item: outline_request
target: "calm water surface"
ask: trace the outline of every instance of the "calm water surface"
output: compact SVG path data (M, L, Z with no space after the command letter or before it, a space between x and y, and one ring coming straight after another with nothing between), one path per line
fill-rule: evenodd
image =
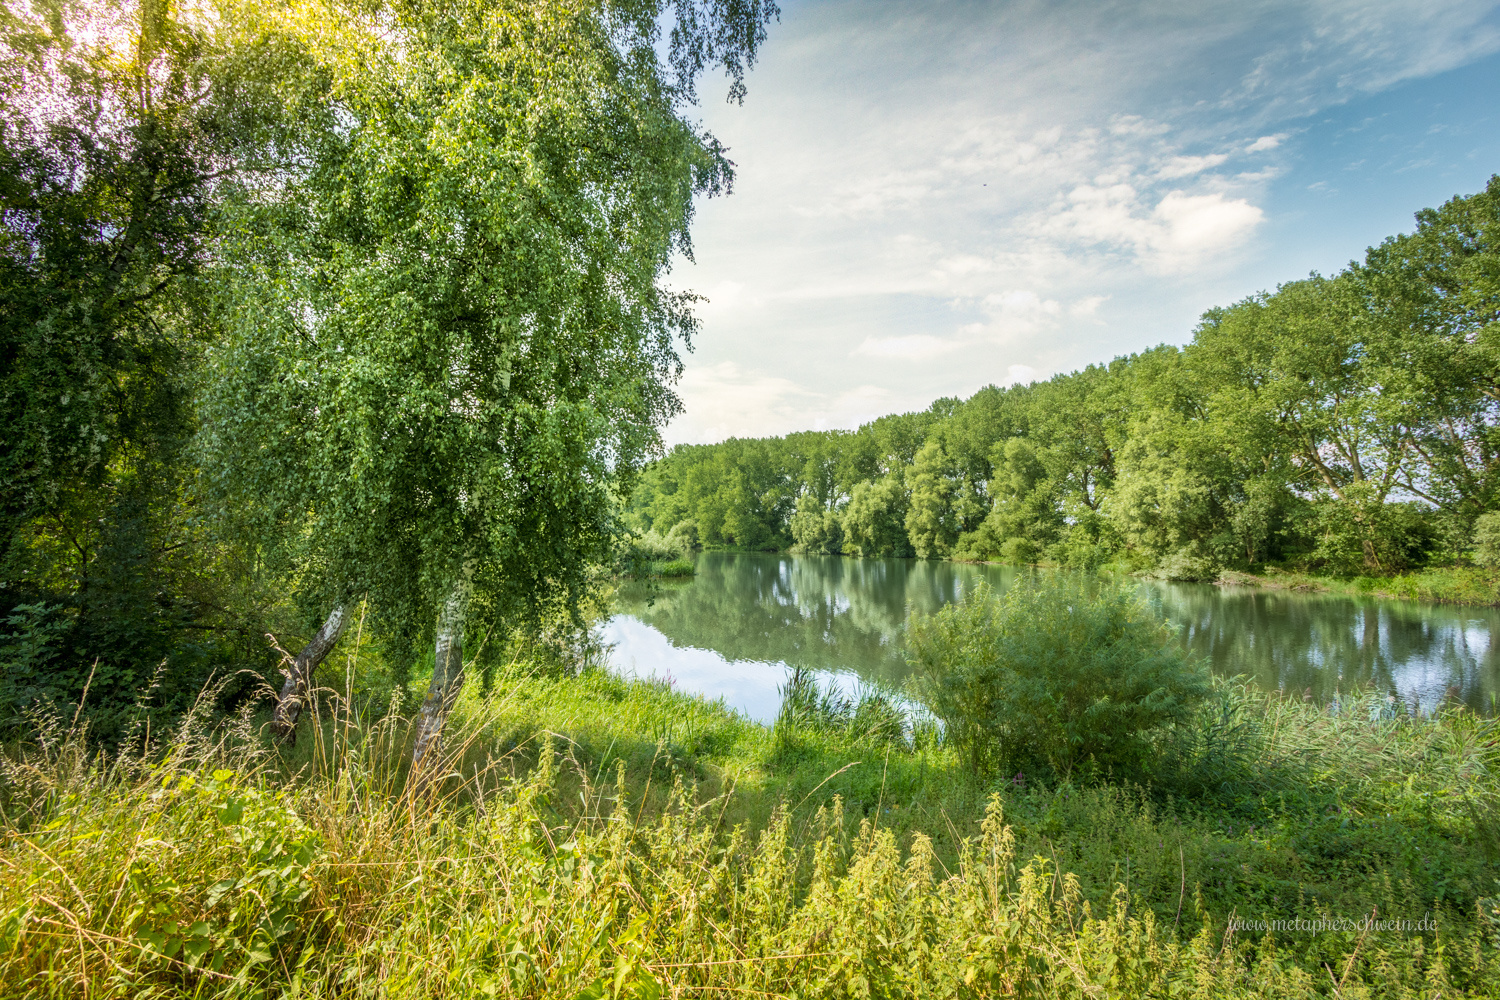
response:
M899 637L908 609L930 613L983 581L1002 592L1023 573L1013 568L918 561L762 554L702 553L696 558L698 574L691 582L663 584L652 594L642 588L625 588L616 597L617 614L605 625L605 640L613 644L612 663L623 673L669 679L680 689L709 695L763 722L774 718L779 702L777 687L795 665L810 668L847 691L864 684L899 685L908 673ZM1411 702L1430 708L1452 688L1472 707L1487 710L1500 686L1500 655L1490 639L1500 628L1500 610L1190 584L1139 582L1142 596L1155 611L1180 628L1181 641L1223 675L1246 674L1266 688L1311 693L1321 702L1355 684L1392 689Z

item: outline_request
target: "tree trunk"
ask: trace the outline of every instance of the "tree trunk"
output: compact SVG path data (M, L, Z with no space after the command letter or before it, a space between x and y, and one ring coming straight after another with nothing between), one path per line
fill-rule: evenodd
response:
M348 619L344 605L340 603L335 606L322 627L291 663L273 715L273 730L282 741L289 744L295 743L297 722L311 686L315 670L337 643Z
M421 708L413 751L412 774L418 776L425 766L431 766L440 754L443 731L450 711L463 685L463 653L462 644L468 604L472 591L473 563L466 563L454 583L438 617L436 633L434 670L428 693Z

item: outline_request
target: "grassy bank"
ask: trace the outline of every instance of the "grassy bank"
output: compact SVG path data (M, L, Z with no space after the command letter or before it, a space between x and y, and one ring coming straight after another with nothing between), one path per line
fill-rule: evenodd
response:
M1327 578L1269 568L1258 574L1230 571L1221 574L1218 582L1225 585L1257 586L1272 589L1335 593L1353 596L1369 596L1477 606L1500 606L1500 575L1491 570L1475 567L1440 567L1392 576L1363 576L1350 579Z
M60 729L14 749L3 768L5 843L0 855L0 996L691 996L710 995L1445 996L1500 993L1500 962L1492 937L1497 797L1495 724L1458 710L1424 721L1380 719L1380 703L1346 703L1339 713L1225 687L1216 706L1163 742L1153 774L1074 780L968 774L931 725L891 725L890 705L827 705L766 727L659 683L624 681L600 671L547 679L513 664L485 698L472 690L460 706L443 785L427 799L405 792L405 716L327 708L290 752L266 746L251 715L217 725L194 719L146 752L106 760ZM1324 931L1230 929L1260 919L1323 921ZM1367 930L1349 926L1369 914L1437 929Z

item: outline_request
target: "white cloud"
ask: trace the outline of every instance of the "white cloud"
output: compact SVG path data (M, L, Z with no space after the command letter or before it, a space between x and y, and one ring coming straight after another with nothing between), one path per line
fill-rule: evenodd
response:
M1148 273L1178 273L1204 267L1217 257L1242 247L1265 217L1262 209L1243 198L1233 198L1219 192L1191 194L1179 189L1169 190L1153 205L1133 185L1121 183L1102 188L1084 184L1067 193L1066 200L1034 223L1037 232L1085 247L1098 247L1133 255Z
M733 437L757 437L810 429L854 428L889 412L924 407L929 400L924 395L903 394L876 384L863 384L824 393L783 377L745 369L730 361L717 364L688 368L677 388L687 410L666 431L667 444L710 442Z
M1188 266L1189 261L1220 253L1239 246L1263 220L1264 212L1244 199L1230 199L1221 194L1190 195L1180 191L1168 192L1151 214L1162 225L1151 234L1156 247L1178 267Z
M1008 366L1007 371L1008 384L1030 383L1036 379L1036 369L1023 364L1013 364Z
M985 296L981 304L1001 334L1028 334L1050 325L1063 312L1060 303L1054 299L1044 299L1032 290L1009 290Z
M744 370L735 362L723 362L710 366L688 366L676 389L685 404L685 414L670 427L669 437L672 442L721 440L728 437L759 436L769 432L762 429L767 426L796 426L797 415L805 413L805 403L818 395L789 378Z
M868 337L853 351L855 355L878 358L915 360L931 358L951 351L957 346L954 342L929 335L912 335L877 338Z
M1071 303L1068 307L1068 315L1077 318L1088 318L1096 316L1100 306L1110 297L1103 295L1090 295Z
M856 180L836 188L825 202L812 206L795 209L801 214L813 217L822 216L862 217L879 216L888 211L906 209L915 206L933 193L930 174L925 171L898 172L883 176Z
M1158 121L1154 121L1141 116L1132 114L1114 116L1110 123L1110 131L1116 135L1147 136L1158 136L1170 131L1170 126Z
M1197 156L1174 156L1158 170L1156 176L1163 180L1179 179L1195 175L1223 164L1229 157L1225 154L1212 154Z
M852 419L854 386L884 412L998 379L1015 365L1048 374L1189 333L1193 318L1227 289L1239 296L1279 230L1267 223L1273 185L1292 170L1317 110L1361 93L1500 50L1493 0L1206 0L1193 6L1162 0L1100 4L1074 0L909 5L886 0L811 0L788 7L769 38L743 108L704 101L704 124L725 141L737 166L735 195L702 203L694 230L698 265L673 274L682 286L708 290L703 329L681 390L689 410L677 439L702 440Z

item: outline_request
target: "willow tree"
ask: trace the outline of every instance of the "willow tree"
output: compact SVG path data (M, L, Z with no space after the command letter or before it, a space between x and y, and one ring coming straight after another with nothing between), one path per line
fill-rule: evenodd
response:
M317 136L305 167L244 201L235 250L224 258L226 347L215 355L214 418L204 445L223 499L240 498L292 564L326 582L330 603L364 593L388 617L431 623L436 663L413 750L418 765L433 753L463 679L463 635L476 592L490 613L509 617L574 612L618 535L619 498L644 460L660 449L660 428L681 406L670 386L681 370L678 349L695 331L691 295L669 292L662 283L674 253L691 254L688 232L695 196L726 191L733 174L721 146L689 120L696 78L711 64L726 67L735 99L776 7L765 0L507 3L413 0L290 7L279 15L308 37L329 71L336 122ZM676 23L663 47L659 26L671 11Z

